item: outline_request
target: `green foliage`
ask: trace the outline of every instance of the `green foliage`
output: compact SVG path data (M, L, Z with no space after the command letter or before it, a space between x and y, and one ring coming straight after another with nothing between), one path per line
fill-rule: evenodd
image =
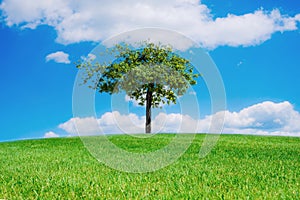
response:
M156 45L152 43L144 43L142 47L138 49L132 49L126 44L119 44L112 48L107 50L106 54L112 54L114 58L113 62L107 63L96 63L88 62L80 63L76 66L85 72L84 83L88 83L91 79L93 82L91 87L98 90L100 93L105 92L110 94L119 92L124 90L129 97L138 101L141 106L145 104L147 91L152 92L151 107L158 107L160 103L166 104L176 103L177 96L180 96L184 94L190 85L196 84L195 80L199 75L193 73L193 67L190 61L175 54L170 46Z
M63 138L40 140L34 140L0 143L0 199L262 199L300 199L300 193L300 138L284 137L262 137L254 136L222 135L213 151L203 159L199 159L199 150L205 135L197 135L192 145L182 157L172 165L152 173L136 174L131 174L113 170L96 161L85 148L79 138ZM175 135L169 134L159 134L146 139L135 138L127 135L111 136L110 140L118 146L132 152L145 152L154 151L168 144Z

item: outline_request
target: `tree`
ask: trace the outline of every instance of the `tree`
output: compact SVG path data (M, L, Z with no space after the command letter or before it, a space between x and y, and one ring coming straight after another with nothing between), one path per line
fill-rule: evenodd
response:
M177 97L183 95L191 85L197 84L195 79L200 75L192 73L194 68L190 61L174 53L172 47L164 45L149 43L145 42L140 49L132 49L126 44L119 44L108 50L108 53L112 54L115 58L112 62L106 63L99 63L85 62L77 64L77 68L85 71L84 83L86 83L90 80L92 80L92 84L90 87L97 90L101 93L106 92L110 94L117 93L120 91L125 91L130 98L138 101L140 105L144 106L146 103L146 116L145 133L151 133L151 108L159 107L163 104L168 104L172 103L176 104Z

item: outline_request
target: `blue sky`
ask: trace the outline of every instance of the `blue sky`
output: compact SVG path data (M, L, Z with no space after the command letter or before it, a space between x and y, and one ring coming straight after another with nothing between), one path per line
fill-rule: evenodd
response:
M22 2L11 0L3 0L0 7L1 11L0 31L1 45L0 64L1 116L0 141L17 139L72 135L74 131L72 107L72 91L77 72L74 63L90 53L102 41L114 35L138 28L155 27L178 31L191 38L205 48L217 66L222 76L226 90L227 102L227 116L224 131L233 133L289 135L300 135L300 93L299 89L300 63L299 57L300 47L300 2L292 0L260 1L249 0L239 1L196 0L160 1L132 1L128 2L118 1L95 1L91 0L79 2L73 0L63 1L38 1L29 0ZM196 90L201 109L200 119L186 119L188 123L199 122L201 131L205 130L207 121L213 114L206 105L209 98L204 84L200 82ZM109 95L101 95L96 98L101 100L96 109L99 123L106 127L113 114ZM132 112L137 124L143 124L142 108L133 108ZM161 117L169 118L173 121L181 117L178 113L171 116L158 115L157 121ZM173 132L172 123L168 122L165 130ZM118 120L126 122L127 118L117 113ZM112 124L106 131L116 131Z

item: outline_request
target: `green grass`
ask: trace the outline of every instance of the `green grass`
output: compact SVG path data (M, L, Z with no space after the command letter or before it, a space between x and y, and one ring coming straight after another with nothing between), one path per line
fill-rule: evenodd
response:
M199 152L204 136L198 134L193 143L183 156L171 165L155 172L139 174L127 173L114 170L98 163L85 148L79 138L64 138L23 141L0 143L0 199L95 199L215 199L300 199L300 138L282 137L267 137L232 135L222 135L212 152L205 158L199 160ZM163 134L144 140L136 139L122 135L109 137L111 141L117 145L129 151L138 152L152 151L167 144L172 138L172 134Z

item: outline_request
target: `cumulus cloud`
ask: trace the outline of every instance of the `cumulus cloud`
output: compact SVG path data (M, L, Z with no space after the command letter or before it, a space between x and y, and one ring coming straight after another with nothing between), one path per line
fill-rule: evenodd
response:
M294 109L293 105L287 101L276 103L269 101L259 103L243 109L238 112L234 112L226 111L225 114L224 133L248 134L279 135L283 135L300 136L300 113ZM210 120L212 116L209 116L205 119L199 121L203 124Z
M86 56L81 56L81 59L84 61L88 61L86 62L91 61L92 61L96 59L96 55L90 53Z
M266 101L258 104L253 105L236 112L225 111L225 117L223 133L242 134L273 135L300 136L300 113L295 110L292 105L288 102L275 103L270 101ZM119 133L140 133L144 132L145 116L140 117L134 114L123 115L116 111L104 113L99 119L93 117L81 118L73 118L64 123L60 124L59 127L70 134L77 134L76 127L80 129L80 135L106 133L104 134ZM152 126L153 132L174 133L196 133L208 133L211 127L214 122L213 119L217 119L222 113L207 116L202 119L197 120L187 115L183 115L178 113L173 113L169 114L163 113L159 113L152 121Z
M125 95L125 101L128 102L132 102L134 106L139 107L137 106L142 106L140 105L139 105L139 101L131 98L127 95Z
M48 132L44 134L44 138L54 138L59 137L59 135L51 131Z
M61 51L56 51L58 52L52 53L46 56L46 60L47 62L51 60L56 61L54 62L68 64L70 63L69 56L68 54Z
M60 124L58 127L73 135L95 135L104 133L108 134L115 133L142 133L144 129L143 127L145 122L145 117L140 117L134 114L122 115L119 112L116 111L112 112L108 112L104 114L98 119L93 117L79 118L73 118L64 123Z
M0 6L5 21L8 26L16 25L22 28L29 28L33 29L40 25L45 24L54 27L58 34L57 41L64 44L74 43L82 41L101 41L107 38L123 32L139 28L150 27L155 27L168 29L177 31L190 37L205 47L214 48L221 45L238 46L246 46L257 45L271 38L272 34L276 32L292 31L298 29L297 24L300 20L300 14L293 16L288 16L283 14L276 8L270 11L259 9L255 11L241 15L229 14L224 17L214 17L210 9L203 3L199 0L168 0L162 1L158 0L146 1L128 0L130 1L116 0L112 1L108 0L103 0L100 2L96 0L87 0L83 1L67 0L63 1L57 0L42 0L38 1L32 0L21 1L15 0L3 0ZM145 37L149 38L146 32Z
M76 135L79 133L79 135L95 135L105 133L105 134L120 133L143 133L145 124L145 116L140 117L135 114L131 113L127 115L122 115L117 111L112 112L108 112L104 114L98 119L93 117L81 118L73 118L64 123L60 124L59 127L69 133L69 134ZM172 113L172 114L159 113L152 122L152 131L156 133L159 132L184 132L182 133L191 132L195 132L197 129L197 120L192 119L191 116Z

